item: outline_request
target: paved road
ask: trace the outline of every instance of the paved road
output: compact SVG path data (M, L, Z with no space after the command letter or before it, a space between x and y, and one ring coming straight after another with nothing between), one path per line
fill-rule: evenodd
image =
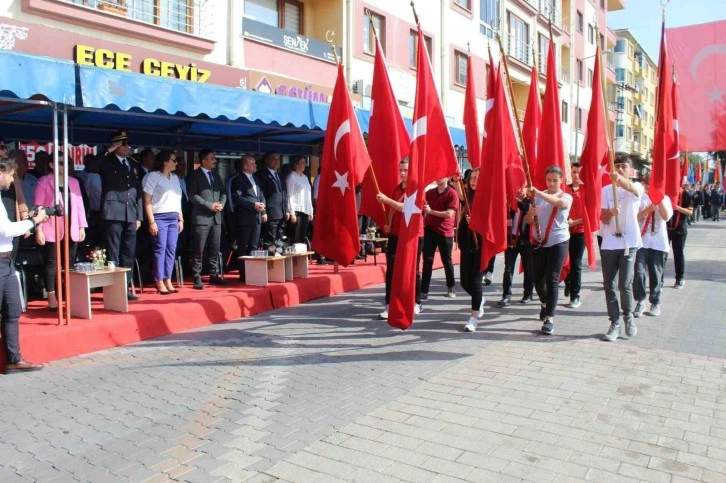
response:
M347 481L538 481L726 481L726 302L723 295L726 278L726 228L702 222L689 233L687 279L684 290L666 289L662 317L640 319L638 337L609 344L599 338L608 327L599 273L586 273L581 309L560 309L554 337L538 336L537 306L516 304L502 311L494 307L500 284L491 287L486 316L475 335L460 331L467 316L467 298L445 299L442 281L437 279L429 302L411 330L402 333L375 319L383 298L380 286L254 317L53 363L40 373L0 377L0 481L200 481Z

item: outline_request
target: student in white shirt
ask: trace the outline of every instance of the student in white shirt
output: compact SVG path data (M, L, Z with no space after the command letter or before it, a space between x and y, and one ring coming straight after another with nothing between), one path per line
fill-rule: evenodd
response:
M643 246L637 253L636 257L633 290L636 305L633 312L634 317L639 317L644 313L646 296L649 295L650 308L647 314L651 316L660 316L660 305L663 282L663 273L669 250L669 244L667 230L667 222L673 215L673 208L670 198L665 195L658 205L653 204L647 193L643 193L638 216ZM649 291L646 293L646 277L648 277L649 285ZM644 183L644 192L648 188L648 179Z
M601 259L608 316L611 324L604 340L615 341L621 334L620 317L620 308L625 325L625 332L628 337L634 337L638 331L633 319L634 298L633 293L633 283L636 252L643 245L637 218L644 187L639 183L630 181L632 170L632 161L628 156L620 155L615 162L615 172L611 173L612 184L602 188L601 228L602 240L601 251ZM616 209L613 193L613 185L616 186L618 204ZM618 290L621 298L618 304ZM617 292L615 282L618 277Z

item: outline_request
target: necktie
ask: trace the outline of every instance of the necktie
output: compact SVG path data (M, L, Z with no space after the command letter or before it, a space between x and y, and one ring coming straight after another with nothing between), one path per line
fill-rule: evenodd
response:
M209 171L207 172L210 185L213 189L214 185L213 175L211 171Z
M128 174L129 170L130 172L129 164L126 158L123 158L122 163Z
M277 172L274 172L274 178L275 180L279 190L281 190L281 183Z

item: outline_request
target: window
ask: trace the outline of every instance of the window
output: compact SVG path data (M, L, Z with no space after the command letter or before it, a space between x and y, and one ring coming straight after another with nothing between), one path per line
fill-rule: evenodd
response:
M606 51L605 36L602 34L599 35L600 43L600 47L601 51Z
M409 64L412 69L416 69L417 50L418 46L417 37L418 34L416 30L411 30L409 37ZM424 34L424 43L426 47L429 58L430 60L433 52L432 38Z
M538 34L538 42L539 50L538 48L539 62L539 67L540 72L545 72L547 67L547 59L549 44L549 39L542 34Z
M616 77L616 81L619 82L625 82L626 78L626 70L623 68L616 68L615 71Z
M385 21L383 17L372 12L370 12L370 20L368 15L363 16L364 21L363 32L363 48L364 52L375 56L375 48L376 44L375 37L375 33L377 32L382 47L385 53Z
M623 138L624 136L624 132L625 126L622 124L618 124L616 127L616 137L619 138Z
M470 0L454 0L454 3L459 6L465 9L470 11L471 9L471 4Z
M624 39L620 39L616 41L615 52L618 53L625 53L626 47L626 42Z
M642 104L638 104L634 106L634 110L633 112L636 117L640 119L643 119L644 115L644 107ZM646 121L647 123L647 118Z
M296 33L303 34L303 4L296 0L245 0L245 16L266 24Z
M605 0L600 0L600 8L603 10L605 10L606 6L605 8Z
M491 38L495 38L494 29L500 29L500 0L480 0L480 17L482 25L480 25L480 32Z
M587 81L587 87L591 88L593 84L593 70L588 68L587 71L588 76Z
M509 36L508 40L509 44L508 53L516 59L524 63L529 64L530 62L529 51L529 25L515 15L508 13L509 27Z
M569 115L569 107L567 102L566 101L562 101L561 116L561 121L567 123L570 121L568 119Z
M192 0L120 0L115 2L104 2L107 3L116 3L127 8L129 17L139 21L171 29L176 31L193 33L194 13L194 8ZM97 8L99 2L92 0L85 0L83 1L75 1L72 3L79 3Z
M583 32L584 26L584 17L582 13L578 9L577 14L577 31L581 33Z
M468 65L468 55L465 54L459 51L455 51L454 56L455 54L454 70L455 68L454 77L454 84L461 86L466 86Z
M582 124L583 116L583 112L581 108L577 108L576 113L576 129L578 130L582 130L583 122Z
M652 91L650 94L650 104L653 105L654 103L654 94Z
M593 45L594 45L595 41L595 37L594 28L592 24L588 24L588 42Z
M618 109L624 109L625 107L625 97L623 96L619 96L618 95L617 100Z
M577 58L576 62L576 66L577 82L582 83L583 81L583 61Z
M632 140L632 129L629 127L627 127L627 140L630 141Z

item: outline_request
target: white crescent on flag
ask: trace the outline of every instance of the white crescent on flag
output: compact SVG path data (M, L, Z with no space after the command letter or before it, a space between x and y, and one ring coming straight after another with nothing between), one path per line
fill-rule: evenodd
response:
M673 122L673 129L675 132L677 137L679 134L679 126L678 119L673 119L672 124ZM676 152L667 159L676 159L680 157L680 151L679 146L676 147L678 148Z
M334 156L337 161L337 147L341 139L345 134L349 134L351 130L350 124L350 120L346 120L341 124L336 132L334 143Z
M484 118L483 137L487 138L486 123L486 118L488 114L492 109L494 106L494 98L491 98L486 100L485 105Z
M412 144L418 137L423 136L427 134L427 116L423 116L416 121L413 125L413 135L411 140Z

